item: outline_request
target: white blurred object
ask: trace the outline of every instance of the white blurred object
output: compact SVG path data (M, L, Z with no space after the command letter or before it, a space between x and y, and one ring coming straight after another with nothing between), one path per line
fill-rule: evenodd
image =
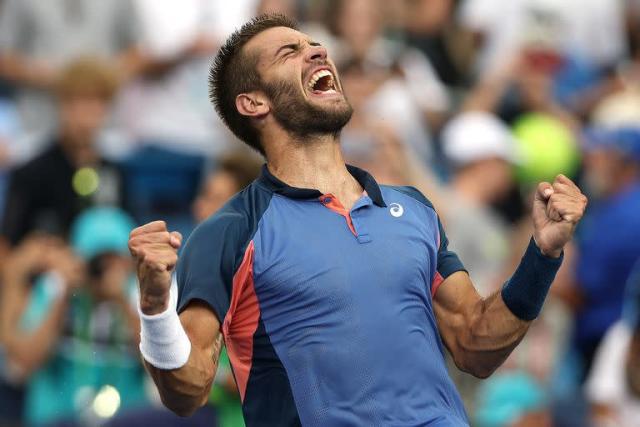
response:
M205 37L214 45L223 43L228 35L254 16L257 0L236 0L232 2L219 0L134 0L140 23L139 30L142 35L142 49L157 60L179 60L160 78L149 79L139 78L127 85L121 92L115 106L114 120L123 141L131 141L129 150L122 144L111 144L109 151L119 158L128 151L135 151L142 144L149 144L180 152L214 157L227 149L231 140L230 134L219 119L210 103L208 93L208 79L209 65L214 53L203 55L188 55L189 50L197 39Z
M542 40L548 48L556 44L558 49L586 60L597 66L609 66L624 56L628 49L626 40L624 0L511 0L507 2L500 0L464 0L460 8L459 20L463 26L484 36L484 41L479 53L477 64L478 71L482 74L498 67L505 61L509 61L521 48L532 42L536 43Z
M174 57L187 47L194 41L199 32L199 24L202 0L163 1L160 6L158 0L136 0L135 3L140 21L141 42L146 50L155 57L165 59Z
M585 385L586 397L591 404L598 404L607 406L613 410L616 423L614 425L621 427L636 427L640 418L640 399L632 393L628 386L625 371L627 356L632 344L632 329L622 321L618 321L609 329L597 350L590 374Z
M640 89L637 88L613 94L606 97L597 105L592 114L592 121L595 126L610 128L628 126L637 126L640 121Z
M517 150L517 145L513 136L507 126L495 116L486 112L473 111L462 113L452 119L445 127L442 133L443 149L448 159L458 165L464 165L476 161L491 158L501 158L512 163L518 163L520 159Z
M141 26L140 30L143 47L155 57L165 59L174 57L190 45L203 32L217 39L221 42L232 32L254 14L257 4L257 0L236 0L232 2L219 0L164 0L160 3L156 0L135 0Z

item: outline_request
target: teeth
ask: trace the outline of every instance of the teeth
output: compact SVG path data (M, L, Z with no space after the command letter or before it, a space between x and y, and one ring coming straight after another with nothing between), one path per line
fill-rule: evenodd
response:
M308 86L312 89L319 79L327 76L331 76L332 78L332 73L328 70L320 70L313 74L309 81Z

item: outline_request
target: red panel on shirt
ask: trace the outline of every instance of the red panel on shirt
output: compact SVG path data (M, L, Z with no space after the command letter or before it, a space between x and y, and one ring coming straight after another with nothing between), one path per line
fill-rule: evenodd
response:
M254 244L252 240L246 249L243 261L233 277L233 286L230 307L223 325L223 332L229 358L234 371L241 399L244 400L249 374L251 370L253 355L253 337L258 325L260 314L260 310L254 286L253 270Z

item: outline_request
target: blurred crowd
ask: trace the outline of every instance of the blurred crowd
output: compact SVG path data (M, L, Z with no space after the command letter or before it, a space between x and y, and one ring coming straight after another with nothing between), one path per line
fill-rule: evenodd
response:
M141 364L137 348L139 331L134 270L127 248L128 232L136 225L160 218L185 235L258 175L262 161L225 129L208 100L207 74L210 61L228 34L255 14L267 11L297 17L303 30L328 48L355 112L341 139L347 160L370 171L380 183L414 185L434 203L448 233L451 248L459 254L481 294L493 293L510 277L532 233L529 211L536 184L562 173L575 180L591 201L542 313L516 351L491 378L481 381L453 369L451 373L463 396L472 425L484 427L575 426L640 426L640 0L108 0L0 0L0 425L172 425L243 426L240 405L228 362L223 354L209 403L191 419L179 419L163 408Z

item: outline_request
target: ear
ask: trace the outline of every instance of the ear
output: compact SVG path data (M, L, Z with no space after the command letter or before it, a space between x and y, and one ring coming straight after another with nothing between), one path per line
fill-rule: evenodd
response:
M266 97L260 92L240 93L236 98L236 107L240 114L255 118L259 118L265 116L270 110Z

